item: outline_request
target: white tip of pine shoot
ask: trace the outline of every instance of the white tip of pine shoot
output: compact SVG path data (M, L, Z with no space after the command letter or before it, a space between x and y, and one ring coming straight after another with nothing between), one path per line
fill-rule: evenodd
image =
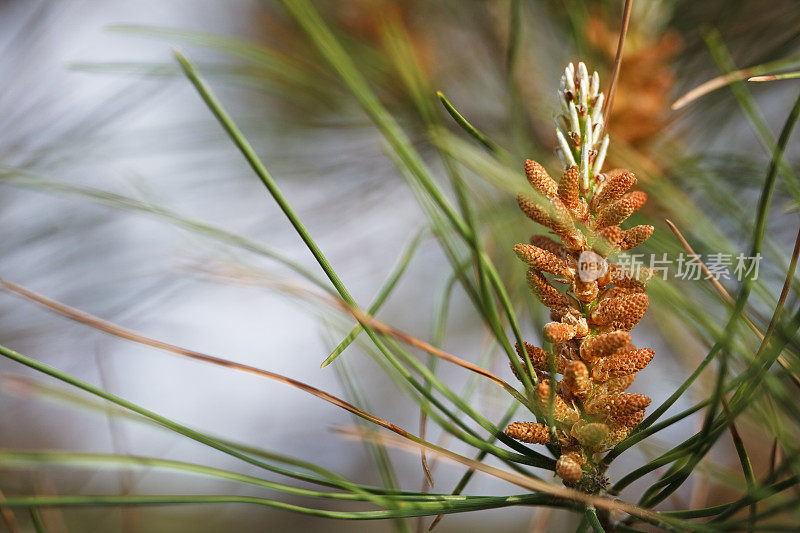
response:
M584 78L580 78L580 86L579 90L580 100L580 104L586 109L588 98L588 80Z
M606 155L609 142L609 136L610 135L606 134L603 139L595 161L592 175L597 176L602 170L602 169Z
M592 98L598 95L599 89L599 75L595 70L592 75L591 82L591 86L590 93Z
M559 148L557 149L556 150L556 154L559 159L561 163L565 168L569 166L567 162L561 149Z
M592 121L596 123L604 120L603 113L604 93L600 93L594 106L592 116Z
M586 66L584 62L579 62L578 67L578 73L581 80L586 80L588 85L589 78L588 71Z
M594 144L594 124L592 124L592 118L590 117L586 119L586 137L583 142L584 148L587 152L593 148Z
M571 166L576 165L576 163L569 145L564 135L561 130L557 127L556 133L559 145L565 159L565 166Z
M596 123L593 123L592 130L593 148L596 146L600 139L600 135L603 125L602 118L601 121Z
M589 156L592 144L591 126L587 124L587 126L582 145L581 150L580 173L581 187L584 191L588 191L589 187Z
M554 121L556 128L562 129L564 131L569 131L570 127L570 122L566 115L560 114L554 117Z
M571 125L570 130L579 134L580 130L580 123L578 117L577 109L574 102L569 102L569 114Z
M568 100L566 97L564 92L560 91L558 93L558 100L560 104L563 113L565 114L569 114Z

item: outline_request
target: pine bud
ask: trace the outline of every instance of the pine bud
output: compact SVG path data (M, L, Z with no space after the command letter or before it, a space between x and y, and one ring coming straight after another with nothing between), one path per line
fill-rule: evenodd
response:
M537 195L518 195L518 203L527 217L551 230L561 241L542 235L532 236L529 244L517 244L513 251L530 267L526 276L532 291L550 310L551 321L544 326L544 337L553 344L554 355L527 343L523 345L538 380L532 407L537 415L552 413L555 429L531 422L510 424L505 433L525 442L549 442L553 429L562 451L555 469L568 486L576 484L587 471L593 483L599 479L599 466L591 458L621 441L642 421L650 399L645 395L625 393L639 371L653 359L653 351L632 346L630 332L647 310L646 282L652 278L652 271L643 267L630 273L605 258L645 242L653 233L653 226L641 225L624 230L619 226L644 205L647 194L629 189L637 182L632 172L621 169L602 172L610 138L603 134L603 98L597 73L590 77L582 62L577 68L571 64L565 69L559 93L563 114L557 117L558 155L564 170L557 184L537 162L525 161L525 174ZM551 368L563 376L560 381L550 372ZM579 254L592 250L591 260ZM556 288L557 282L568 285L566 289ZM587 484L585 491L596 490Z

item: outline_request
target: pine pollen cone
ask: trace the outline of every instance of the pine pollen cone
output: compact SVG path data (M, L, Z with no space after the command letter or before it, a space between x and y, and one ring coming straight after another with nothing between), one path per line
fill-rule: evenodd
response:
M639 394L615 393L617 394L610 394L596 398L592 398L593 401L585 403L584 407L589 414L605 415L612 418L620 417L632 414L649 406L651 399L645 395Z
M631 289L642 293L646 288L646 283L653 277L653 272L649 269L645 267L640 268L635 272L631 272L612 263L609 266L609 280L615 287Z
M588 281L584 281L579 278L575 278L573 281L572 289L577 299L582 302L589 303L595 300L599 293L598 283L594 280Z
M533 292L544 305L550 308L561 308L569 306L569 301L567 297L556 289L546 278L540 271L533 269L529 269L527 275L527 280L530 287Z
M628 428L634 428L640 424L644 419L646 410L642 409L631 414L616 418L614 422L618 425L624 426Z
M551 359L555 367L556 372L561 373L564 367L563 359L552 354L541 348L535 346L525 341L524 346L529 358L534 369L544 372L548 372ZM520 346L516 343L515 348L521 362L525 365L525 359Z
M590 377L589 371L584 363L580 361L570 361L566 366L564 373L564 378L562 382L573 396L580 398L585 398L592 390L592 383Z
M648 348L625 351L613 356L601 359L592 369L592 377L597 381L606 381L610 378L614 378L634 374L639 371L649 364L655 354L653 350Z
M624 196L601 211L598 215L595 226L598 229L610 226L618 225L623 222L642 207L646 201L647 197L646 193L639 191L636 191L625 194Z
M641 319L644 315L647 309L649 301L647 295L642 293L635 293L625 295L601 299L597 306L590 312L589 319L591 323L599 325L608 325L621 330L631 330Z
M548 381L542 381L537 385L536 390L537 401L539 409L546 413L550 408L551 394L552 398L553 417L556 422L568 425L572 425L580 419L580 415L576 410L569 406L559 394L552 394L552 389Z
M598 186L598 191L594 196L590 205L591 209L595 211L600 211L609 204L621 198L628 190L637 181L633 173L618 169L617 172L621 172L612 175Z
M650 225L639 225L623 231L620 246L621 250L628 250L641 244L647 240L652 234L654 230L654 227Z
M510 437L521 442L537 444L548 444L550 441L550 435L549 428L543 424L532 422L514 422L506 427L505 434Z
M613 356L618 351L630 344L631 340L631 336L629 332L625 331L614 331L598 335L585 340L581 345L580 350L580 354L583 359L587 361L592 362L600 358Z
M598 422L593 422L589 423L580 423L573 425L572 434L583 447L592 450L596 450L602 448L608 437L611 431L607 424Z
M547 251L564 260L569 256L570 252L567 248L546 236L542 235L533 235L530 239L530 244Z
M556 474L566 483L572 484L577 483L581 479L583 472L581 466L574 456L569 454L560 456L556 463Z
M604 382L600 383L595 389L595 393L598 397L603 395L623 392L629 388L633 383L635 379L635 372L621 377L611 378ZM597 383L598 379L595 379L595 383Z
M618 252L621 248L622 243L624 239L624 232L618 225L615 225L605 227L596 233L593 246L595 251L602 256L606 257L607 256Z
M575 326L562 322L549 322L544 327L544 336L549 342L556 343L562 343L574 338L577 332Z
M581 199L579 183L580 175L579 169L576 165L572 165L566 169L558 186L558 196L569 210L574 210Z
M551 178L547 172L539 163L532 160L526 160L525 165L525 171L528 181L532 187L545 197L552 198L556 196L558 192L558 184Z
M571 279L575 276L575 271L564 261L554 254L548 251L533 245L520 243L514 246L514 250L518 257L534 269L547 272L565 277Z
M589 210L589 206L585 199L580 197L580 187L579 183L580 175L578 167L573 165L566 169L558 186L558 197L575 219L583 221L588 220Z

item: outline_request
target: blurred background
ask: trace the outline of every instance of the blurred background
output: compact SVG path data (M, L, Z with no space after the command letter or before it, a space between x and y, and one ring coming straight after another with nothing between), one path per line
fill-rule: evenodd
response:
M350 320L286 289L309 285L289 268L241 245L243 237L321 274L312 257L178 68L171 51L177 47L193 60L237 121L359 304L370 303L412 238L427 225L423 211L389 157L379 134L279 0L60 1L4 0L0 2L0 210L2 277L62 302L165 341L301 379L333 394L349 396L342 374L356 376L372 413L415 431L420 411L390 380L364 347L353 345L331 367L319 366L352 326ZM468 141L443 111L434 92L440 90L469 120L508 152L509 165L520 169L526 156L553 167L555 90L565 63L583 59L609 82L623 6L620 2L470 0L322 0L315 2L374 89L437 172L447 176L437 151L452 153L465 165L487 246L520 305L529 309L524 334L538 340L537 312L524 291L524 271L509 249L535 231L517 209L500 171L463 147ZM724 87L674 112L669 106L688 90L722 73L712 52L719 37L738 69L797 54L800 13L793 1L663 1L635 2L610 129L614 148L608 165L633 167L654 199L643 217L658 227L653 249L680 249L662 219L669 214L701 252L713 252L717 243L745 252L755 205L769 158L732 92ZM290 387L116 339L2 291L0 333L3 344L185 424L241 442L307 459L364 483L380 483L365 447L338 437L330 429L353 423L345 412ZM120 416L86 395L5 359L0 362L0 447L119 453L182 459L253 474L255 469L159 428ZM392 522L335 522L274 510L233 504L201 507L87 508L42 511L46 531L390 531ZM229 483L142 469L1 466L0 489L5 494L264 493ZM379 318L426 340L432 336L432 316L453 269L428 233ZM706 352L695 334L675 336L674 303L665 297L637 331L637 344L654 347L657 359L635 383L658 404L687 376ZM453 290L444 348L508 378L509 370L464 292ZM762 264L765 313L778 290L798 221L792 198L781 183L770 223L770 252ZM448 516L437 530L562 531L576 525L523 508ZM731 447L715 449L709 482L688 484L664 505L712 505L734 494L724 480L739 468ZM794 80L748 86L769 130L776 135L798 91ZM626 472L698 426L689 419L658 436L661 442L627 453L610 472ZM401 487L417 490L423 480L418 456L392 451ZM478 382L471 402L494 421L509 405L492 387ZM717 320L724 315L708 289L687 283L683 290ZM478 475L467 493L513 494L513 486ZM436 491L450 491L464 470L443 463L435 469ZM442 366L442 377L457 390L470 385L464 371ZM693 209L715 222L714 232L693 219ZM16 513L19 531L33 531L26 513ZM420 77L411 81L403 63L411 58ZM791 142L787 160L795 167L798 143ZM628 488L634 500L645 484ZM685 211L675 195L686 195ZM759 450L767 461L769 443Z

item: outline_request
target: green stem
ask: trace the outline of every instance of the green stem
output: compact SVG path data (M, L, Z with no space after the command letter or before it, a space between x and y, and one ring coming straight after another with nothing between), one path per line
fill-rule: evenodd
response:
M66 465L113 466L117 468L151 468L204 476L247 484L299 496L350 501L368 501L364 496L353 493L327 492L299 488L232 471L207 466L199 464L159 458L125 455L52 451L10 451L0 451L0 464L6 465L23 464L54 464L62 466ZM437 501L449 496L405 492L391 489L387 490L377 489L378 493L391 494L393 499L405 501Z
M262 182L317 261L324 272L342 298L350 305L357 307L355 302L336 273L299 218L290 205L242 132L225 111L220 103L190 61L178 51L174 51L174 55L187 77L193 84L204 101L246 160L252 169Z
M395 268L368 309L369 315L374 316L380 309L406 270L413 256L416 252L424 232L420 231L410 243L398 262ZM333 362L358 336L363 329L362 324L357 324L353 329L337 346L329 356L325 359L321 365L323 368Z
M446 110L455 121L464 131L475 139L491 153L501 159L507 160L509 156L503 149L499 147L484 134L472 125L451 103L441 91L437 91L437 95L442 103Z
M156 413L108 392L34 359L14 351L0 344L0 355L94 395L104 399L114 404L143 416L177 433L250 464L280 474L312 482L317 482L315 478L291 472L256 459L214 439L200 432L178 423ZM319 474L334 486L364 495L370 500L381 506L384 501L383 497L374 498L359 486L334 473L310 463L296 461L297 465L312 472Z
M585 511L588 522L592 527L596 533L605 533L605 530L601 524L596 511L595 507L587 507Z
M335 511L305 507L260 497L233 495L81 495L59 496L19 496L0 501L0 508L11 508L26 507L30 508L128 506L238 503L258 505L296 512L307 515L332 519L351 520L374 520L447 514L523 505L541 505L570 508L574 507L573 503L548 496L533 494L529 495L498 497L483 497L479 500L469 500L458 502L441 502L402 504L400 509L355 512Z

